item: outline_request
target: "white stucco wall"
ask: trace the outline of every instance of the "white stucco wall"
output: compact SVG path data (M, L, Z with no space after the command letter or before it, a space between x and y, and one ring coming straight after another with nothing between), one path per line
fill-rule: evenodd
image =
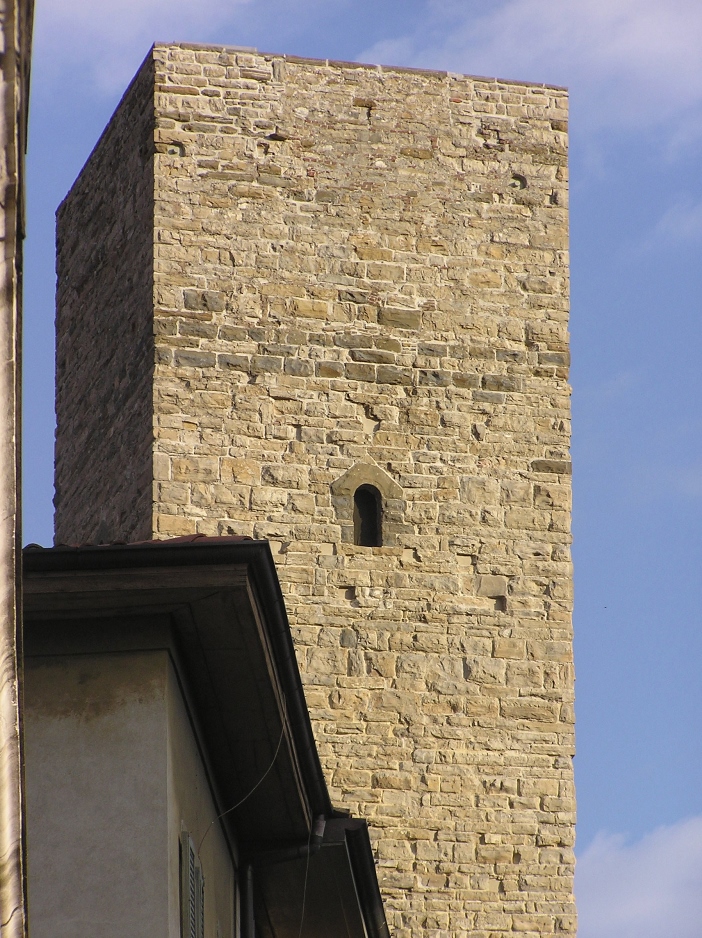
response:
M167 712L168 654L161 652L34 658L26 659L25 712L29 910L31 938L174 938L178 933L169 930L168 905L167 756L168 730Z
M202 841L201 862L205 878L205 938L233 938L236 926L236 884L233 862L219 822L208 828L217 813L189 715L167 651L33 657L26 659L25 711L29 905L31 938L180 938L179 837L185 827L198 847Z
M178 839L183 828L189 832L198 850L205 879L205 938L233 938L237 929L237 908L236 879L232 859L220 823L215 820L218 814L193 730L173 666L169 669L168 692L168 748L169 760L168 783L170 886L169 917L174 937L178 935L179 905Z

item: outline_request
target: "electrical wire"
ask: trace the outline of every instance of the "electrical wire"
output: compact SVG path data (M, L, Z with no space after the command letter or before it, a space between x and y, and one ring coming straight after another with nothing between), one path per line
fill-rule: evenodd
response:
M249 799L265 779L272 769L275 763L283 741L287 720L287 711L285 695L283 693L283 717L280 736L271 762L266 770L256 783L244 797L234 805L217 816L211 822L202 838L198 847L198 854L200 854L204 841L214 824L225 816L238 808ZM304 911L304 899L303 901L303 913Z

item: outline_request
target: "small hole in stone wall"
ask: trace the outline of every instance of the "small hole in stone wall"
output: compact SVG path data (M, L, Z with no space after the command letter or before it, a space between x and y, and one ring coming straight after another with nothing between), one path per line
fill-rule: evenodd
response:
M382 502L380 493L376 487L365 484L358 487L354 494L354 509L353 513L354 529L354 543L359 546L375 547L382 546Z

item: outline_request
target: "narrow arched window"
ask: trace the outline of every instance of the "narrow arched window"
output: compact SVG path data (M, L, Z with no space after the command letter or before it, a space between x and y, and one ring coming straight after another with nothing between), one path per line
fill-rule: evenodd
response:
M353 514L354 528L354 543L359 546L367 546L371 547L382 546L382 504L380 492L372 485L365 484L358 487L354 494L354 510Z

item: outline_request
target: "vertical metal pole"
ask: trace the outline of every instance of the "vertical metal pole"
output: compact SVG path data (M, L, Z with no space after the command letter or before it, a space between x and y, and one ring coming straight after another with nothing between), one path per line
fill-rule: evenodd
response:
M1 37L0 96L0 547L0 933L3 938L26 938L27 926L21 714L21 500L20 496L21 326L21 289L23 218L23 174L27 119L27 101L32 10L31 0L0 0Z
M242 938L255 938L254 887L254 878L252 865L250 863L246 865L243 875L241 884L243 893L242 898L242 919L241 926Z

